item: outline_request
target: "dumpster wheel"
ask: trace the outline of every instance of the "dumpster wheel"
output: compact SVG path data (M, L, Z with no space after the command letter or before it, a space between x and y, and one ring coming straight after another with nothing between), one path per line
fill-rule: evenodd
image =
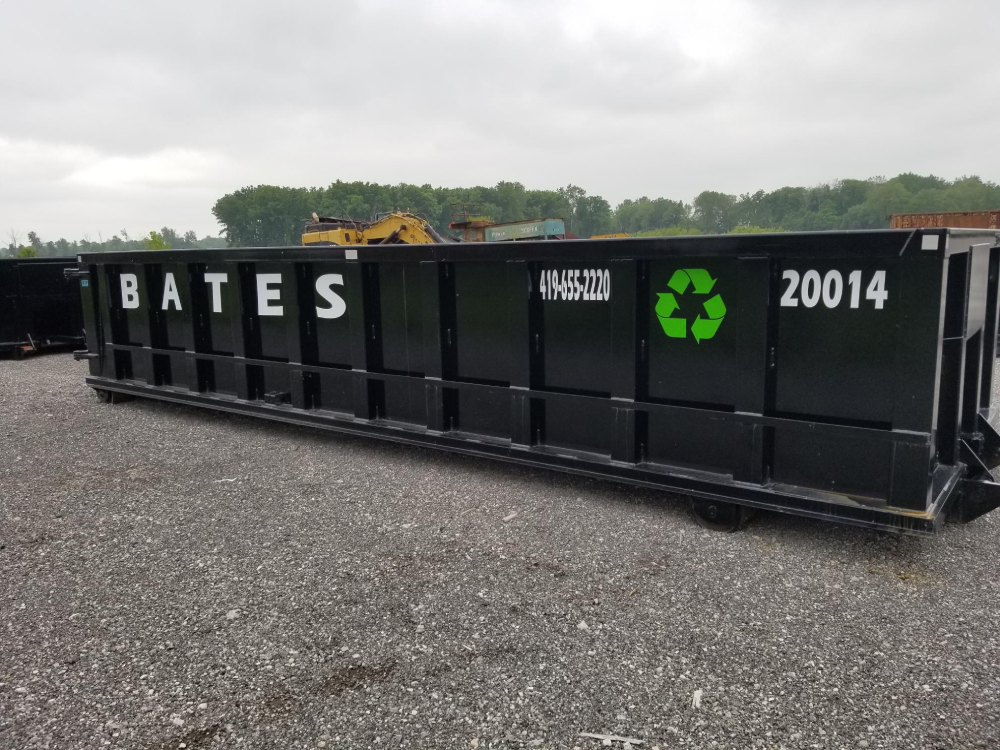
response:
M690 503L692 514L699 526L713 531L732 532L739 530L751 519L754 513L753 509L730 502L692 497Z
M124 394L104 389L94 388L95 392L99 401L106 404L117 404L132 400L134 397Z

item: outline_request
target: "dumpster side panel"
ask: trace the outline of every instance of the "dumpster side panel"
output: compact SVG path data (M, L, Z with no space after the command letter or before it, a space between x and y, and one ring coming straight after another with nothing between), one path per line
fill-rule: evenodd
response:
M996 294L984 279L998 271L997 251L973 249L971 239L936 233L894 232L532 244L423 248L362 248L351 257L333 248L87 256L92 278L100 279L87 324L103 332L99 363L91 362L90 385L543 466L780 510L923 532L932 530L964 470L960 457L983 406L984 331L996 331Z
M656 402L696 405L701 404L728 410L735 409L738 374L737 344L739 328L742 263L736 260L698 258L694 256L649 263L649 287L644 306L649 335L648 382L647 399ZM748 288L747 294L761 294L765 290ZM767 298L759 298L756 303L766 306Z
M792 486L800 486L854 497L887 501L889 497L892 468L893 444L889 439L876 437L845 437L819 434L808 426L796 424L783 426L775 431L772 474L776 481ZM929 477L925 475L923 487Z
M795 260L779 264L782 280L776 348L776 411L781 414L853 423L889 426L893 421L894 374L899 318L903 304L897 263L884 260L857 264L842 260ZM911 330L910 335L922 337L932 359L936 330Z
M511 439L512 407L509 398L497 397L496 392L476 390L457 390L457 428L463 432L507 442Z
M150 303L150 318L152 347L156 349L178 351L183 351L191 346L190 336L191 328L191 306L190 277L187 266L183 264L148 265L146 274Z
M591 399L581 400L552 394L541 403L542 414L536 429L536 441L553 449L587 453L606 458L610 457L613 435L612 429L613 415L612 405L603 399Z
M19 276L16 266L12 263L6 263L0 260L0 344L7 345L12 345L24 340L23 328L20 323L19 306Z
M244 334L247 340L246 357L288 363L292 351L299 342L296 275L294 264L282 263L258 263L243 265L240 275L244 298L250 302L244 309L244 321L250 325Z
M422 316L422 286L418 263L405 262L396 264L381 264L373 267L373 275L377 282L373 287L378 296L377 322L373 324L375 341L380 350L380 369L385 372L417 376L422 376L424 372L424 334Z
M614 365L611 346L612 304L610 263L597 264L579 263L542 263L535 269L539 280L532 290L537 299L536 334L539 338L537 345L542 351L539 385L547 390L607 396L611 393Z
M65 278L65 272L75 266L75 260L62 258L0 259L0 345L7 349L63 344L77 344L84 342L83 321L79 282Z
M658 466L684 468L723 473L735 473L735 468L740 462L740 440L744 436L737 422L718 419L695 410L678 410L668 417L658 415L649 417L644 421L641 447L646 460Z
M150 297L143 265L133 263L105 265L105 302L108 312L108 323L111 335L108 339L117 343L138 346L149 345L148 324Z
M240 301L238 280L234 272L236 266L217 263L195 264L191 274L191 308L195 319L196 331L196 351L231 356L236 350L234 334L240 324Z
M350 316L345 296L348 292L345 283L346 268L344 263L316 263L304 266L304 300L300 307L300 314L306 322L307 342L303 350L303 363L343 368L351 368Z
M454 332L447 325L448 312L446 313L445 346L455 348L455 376L457 380L505 385L510 383L510 369L508 295L506 280L506 264L502 262L487 262L479 264L449 264L449 271L454 277ZM523 267L520 271L522 285L527 288L528 279Z
M306 388L307 396L304 407L311 409L318 409L350 415L354 412L354 382L350 373L342 370L325 370L320 373L308 373Z

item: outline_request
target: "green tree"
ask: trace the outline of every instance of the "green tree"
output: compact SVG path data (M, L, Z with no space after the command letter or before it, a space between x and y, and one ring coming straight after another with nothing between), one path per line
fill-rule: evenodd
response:
M770 193L765 194L761 200L761 208L760 221L769 225L778 225L789 228L789 219L804 212L807 206L808 194L808 189L803 187L784 187Z
M889 214L906 212L912 207L910 194L900 181L894 179L873 187L867 202L877 207L888 218Z
M613 226L613 219L610 206L606 200L600 196L588 196L585 190L572 184L558 190L558 194L562 197L569 211L569 215L563 217L566 223L567 230L581 237L586 237L596 234L607 233Z
M916 194L924 190L934 190L948 187L948 181L933 175L923 176L912 173L903 173L891 180L902 185L909 194Z
M590 195L582 188L573 184L554 190L529 190L520 182L501 182L492 187L444 188L422 185L335 181L324 188L248 187L220 198L213 210L230 245L250 246L299 244L302 222L314 211L322 215L369 219L381 211L404 210L424 215L439 231L447 231L453 201L479 205L483 214L498 222L547 217L564 219L569 231L581 236L617 231L639 234L696 228L702 232L723 233L739 227L781 228L788 231L875 228L887 226L892 212L1000 209L1000 186L972 175L950 181L937 177L905 173L893 178L843 179L809 187L785 186L772 191L754 190L735 196L707 189L690 204L668 197L627 199L612 210L600 195ZM127 237L100 244L103 249L129 248L131 240Z
M615 230L632 234L637 234L659 228L674 226L684 227L690 224L690 208L682 202L663 198L651 199L644 196L636 200L627 199L620 203L614 212Z
M866 203L850 207L840 219L840 229L871 229L882 228L886 226L886 218L883 211L874 205Z
M505 222L518 221L528 218L527 214L528 196L523 184L516 182L501 182L488 191L490 195L490 201L499 207L500 220Z
M368 220L374 217L374 212L370 204L360 195L350 195L345 206L344 216L351 219L363 221Z
M575 225L575 214L580 201L586 196L586 191L577 186L571 184L563 188L558 188L558 193L563 199L569 211L568 215L564 217L568 231L582 235Z
M170 249L171 245L164 239L163 235L154 231L150 231L149 236L143 239L145 250L163 250Z
M742 194L736 202L731 215L731 220L738 226L757 226L768 223L770 217L765 203L766 193L761 189L752 194L746 193Z
M838 215L843 215L854 206L864 203L872 186L869 181L853 179L845 179L834 183L833 199L835 203L835 208Z
M728 232L735 225L734 216L734 209L737 201L734 196L714 191L704 191L695 198L693 204L693 218L698 227L707 233L712 233L716 234Z
M779 228L764 227L753 225L739 225L732 228L729 233L734 234L746 234L769 233L786 231Z
M33 246L23 246L18 249L14 255L17 258L33 258L39 256L39 252L37 248ZM32 233L29 233L29 238Z
M609 232L613 227L613 219L610 205L603 197L596 196L585 196L579 199L574 214L574 232L582 237L588 237L597 234L603 234Z
M163 227L159 233L164 243L166 243L167 247L174 248L182 247L181 241L182 242L181 238L177 235L176 231L169 227Z
M529 215L525 218L567 218L571 213L571 209L565 197L557 191L543 190L528 190L525 211Z
M213 208L213 213L223 228L223 233L231 246L258 247L300 244L303 222L315 209L308 190L262 185L242 189L219 199Z
M637 232L633 236L639 237L658 237L681 236L689 236L700 235L704 232L694 227L685 227L672 226Z

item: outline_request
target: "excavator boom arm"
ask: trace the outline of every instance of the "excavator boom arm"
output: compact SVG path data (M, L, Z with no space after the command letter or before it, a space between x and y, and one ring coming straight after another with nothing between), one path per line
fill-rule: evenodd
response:
M439 244L447 241L423 219L413 214L401 212L395 212L372 222L358 222L341 219L325 219L315 216L313 222L307 225L302 238L303 245L366 245L389 244Z

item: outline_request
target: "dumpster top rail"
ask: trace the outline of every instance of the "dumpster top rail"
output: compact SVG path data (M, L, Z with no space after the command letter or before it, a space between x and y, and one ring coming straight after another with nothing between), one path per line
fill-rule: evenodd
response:
M298 246L249 247L204 250L169 250L133 252L109 252L82 254L77 258L81 262L110 263L131 262L147 257L161 263L204 261L259 260L314 261L321 259L336 259L376 261L402 259L452 262L488 260L602 259L651 259L669 255L743 255L749 253L766 256L801 257L832 251L842 256L898 257L902 255L938 253L943 258L953 250L949 237L957 239L981 237L986 241L1000 234L991 230L934 228L796 233L792 232L661 237L560 240L542 240L530 243L455 243L428 245L395 245L302 247Z

